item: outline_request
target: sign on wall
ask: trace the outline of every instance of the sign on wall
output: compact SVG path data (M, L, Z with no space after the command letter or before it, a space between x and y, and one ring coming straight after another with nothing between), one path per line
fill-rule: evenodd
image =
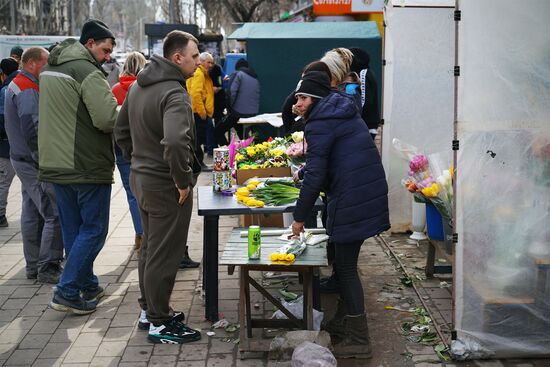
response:
M338 15L356 13L364 13L383 12L384 0L313 0L313 12L317 15Z

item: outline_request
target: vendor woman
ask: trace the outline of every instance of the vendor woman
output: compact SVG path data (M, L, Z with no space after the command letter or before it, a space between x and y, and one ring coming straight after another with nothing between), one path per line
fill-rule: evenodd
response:
M328 198L327 207L328 216L326 230L335 245L335 263L340 285L340 299L335 317L323 326L331 335L337 357L358 356L367 357L371 354L362 285L357 270L358 258L361 246L365 240L390 228L388 206L388 188L384 171L378 151L369 134L368 128L361 117L353 97L342 92L331 89L330 80L325 72L312 71L305 74L296 87L297 107L306 119L305 134L308 147L303 183L294 213L293 233L298 236L304 229L304 221L309 215L320 192L324 192Z

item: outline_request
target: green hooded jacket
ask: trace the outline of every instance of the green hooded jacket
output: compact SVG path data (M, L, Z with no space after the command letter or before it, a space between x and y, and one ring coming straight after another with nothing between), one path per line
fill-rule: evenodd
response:
M39 180L61 184L113 184L114 157L112 132L117 116L116 108L118 104L112 94L101 66L87 49L75 39L67 39L55 48L50 55L46 66L40 76L39 118L38 133L39 163Z

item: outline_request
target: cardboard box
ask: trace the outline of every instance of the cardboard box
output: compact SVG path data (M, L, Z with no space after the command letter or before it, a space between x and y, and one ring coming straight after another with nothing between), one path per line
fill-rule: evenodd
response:
M251 225L258 225L265 228L270 227L274 227L279 228L284 227L283 214L255 214L251 215L240 215L240 227L248 227Z
M269 177L291 177L290 167L271 167L271 168L239 170L236 171L236 181L237 185L241 185L247 180L254 177L262 178Z

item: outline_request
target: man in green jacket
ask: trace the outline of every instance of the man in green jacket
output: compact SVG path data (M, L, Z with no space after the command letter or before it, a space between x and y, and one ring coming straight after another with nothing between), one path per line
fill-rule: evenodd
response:
M104 294L93 271L93 263L104 244L108 230L111 186L113 182L114 159L112 133L116 117L116 101L110 90L101 64L109 59L115 45L115 36L102 21L90 20L84 24L79 41L68 38L52 50L45 68L40 77L40 85L38 141L39 155L39 180L53 183L60 217L67 260L50 305L55 310L80 314L86 314L94 312L98 299Z

